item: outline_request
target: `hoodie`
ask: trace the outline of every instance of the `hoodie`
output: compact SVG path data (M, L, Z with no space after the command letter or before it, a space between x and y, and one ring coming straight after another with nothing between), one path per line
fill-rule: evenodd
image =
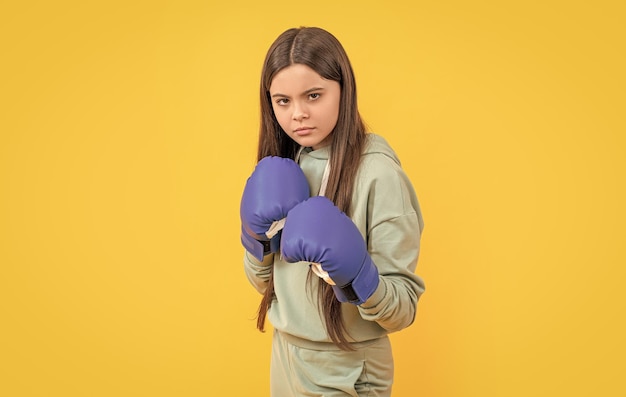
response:
M379 338L407 327L413 323L416 315L417 303L425 288L423 280L415 274L420 248L420 239L424 224L418 201L413 186L401 167L399 159L393 150L381 136L370 133L356 178L351 205L352 218L366 242L369 254L378 269L380 281L376 290L368 300L358 306L348 303L342 303L342 313L349 340L353 342L365 342ZM311 274L307 262L289 263L282 260L279 253L261 263L246 252L244 258L244 267L247 278L261 294L265 291L271 273L273 272L275 296L268 313L268 318L273 327L290 338L293 343L321 349L335 349L327 334L317 296L318 283L317 276ZM305 148L300 155L299 163L308 181L312 194L319 192L324 170L329 158L329 146L316 150Z

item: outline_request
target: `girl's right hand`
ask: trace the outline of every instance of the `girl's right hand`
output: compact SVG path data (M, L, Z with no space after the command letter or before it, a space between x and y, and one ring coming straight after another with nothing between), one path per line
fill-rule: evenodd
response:
M256 258L262 262L264 255L279 251L281 230L288 212L299 203L309 198L309 187L308 182L299 165L291 159L273 156L268 156L259 161L254 171L247 181L241 198L240 214L242 226L241 240L244 247Z

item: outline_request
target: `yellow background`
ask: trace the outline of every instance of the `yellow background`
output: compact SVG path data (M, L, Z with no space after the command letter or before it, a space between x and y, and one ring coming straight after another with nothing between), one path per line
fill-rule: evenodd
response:
M0 17L0 396L268 396L270 333L257 333L253 321L259 298L242 271L238 210L242 187L254 164L258 123L258 85L263 55L276 36L289 27L304 25L325 27L341 39L355 67L361 111L371 129L385 136L398 153L420 197L426 224L418 272L428 284L414 326L392 336L396 360L395 396L623 396L626 348L624 340L625 217L624 20L623 2L537 1L329 1L287 2L133 1L54 1L2 2Z

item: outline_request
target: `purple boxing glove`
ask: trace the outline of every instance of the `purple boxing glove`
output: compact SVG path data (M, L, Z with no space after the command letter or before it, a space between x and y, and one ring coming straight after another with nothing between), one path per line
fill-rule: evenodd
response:
M359 305L366 301L375 291L379 283L379 273L369 254L364 240L358 229L351 219L346 215L328 199L322 196L318 196L309 199L298 205L290 211L282 233L281 250L284 259L289 262L305 261L320 265L326 281L331 284L338 300Z
M291 159L272 156L268 156L259 161L254 171L247 181L242 196L240 208L240 214L242 226L241 240L244 247L256 258L261 261L264 255L278 251L280 244L280 235L284 219L291 208L310 197L308 182L299 165Z

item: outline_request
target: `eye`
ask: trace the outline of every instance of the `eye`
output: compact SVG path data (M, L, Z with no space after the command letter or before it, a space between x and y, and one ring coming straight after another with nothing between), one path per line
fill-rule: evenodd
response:
M276 104L280 106L284 106L288 104L289 100L286 98L281 98L277 100L276 99Z
M309 95L309 99L313 100L317 100L321 95L320 93L310 93Z

